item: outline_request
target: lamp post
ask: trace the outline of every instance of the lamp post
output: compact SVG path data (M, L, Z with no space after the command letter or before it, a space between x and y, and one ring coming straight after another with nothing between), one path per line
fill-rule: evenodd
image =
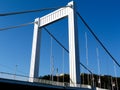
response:
M17 66L16 64L15 69L14 80L16 78L17 70L18 64Z

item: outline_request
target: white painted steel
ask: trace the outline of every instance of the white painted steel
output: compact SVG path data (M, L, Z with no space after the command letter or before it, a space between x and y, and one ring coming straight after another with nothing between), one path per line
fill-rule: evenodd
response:
M70 74L70 80L71 86L75 86L76 84L80 84L80 68L79 63L80 65L79 58L79 53L78 36L77 23L76 14L74 10L75 10L74 2L73 1L69 3L67 4L69 5L66 5L71 7L67 7L61 8L51 13L40 18L38 18L34 21L36 21L39 23L35 23L34 29L33 42L32 51L31 60L30 73L30 77L32 77L30 80L30 82L34 82L34 78L38 77L39 65L39 52L40 48L38 47L40 47L39 42L40 42L39 38L40 34L39 36L39 30L40 32L39 28L43 28L42 27L57 21L63 18L68 17L68 22L69 26L68 24L69 32L68 30L69 34L69 60L70 64L69 62Z
M70 80L71 78L70 83L72 87L74 85L72 84L76 84L74 86L77 84L80 84L80 68L79 64L80 66L79 57L79 49L78 40L78 36L77 21L77 17L75 11L75 7L73 2L71 2L67 4L72 6L73 7L69 8L68 17L69 31L69 61L70 75Z
M32 82L34 82L34 78L38 78L39 70L39 59L40 55L39 57L40 53L40 34L41 30L40 32L39 27L40 21L38 17L37 19L35 19L36 24L35 22L34 26L34 30L33 37L32 50L31 58L31 62L30 65L31 63L30 68L30 73L29 77L30 77L29 81Z

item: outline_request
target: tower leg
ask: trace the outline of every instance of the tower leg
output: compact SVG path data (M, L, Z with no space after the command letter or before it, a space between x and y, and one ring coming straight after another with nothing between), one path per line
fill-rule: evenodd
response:
M69 31L69 62L70 76L70 82L71 86L77 86L75 85L80 84L80 69L79 54L79 45L78 41L79 43L78 39L78 35L77 22L77 18L76 14L74 10L75 10L75 7L73 2L71 2L67 5L71 5L68 17Z
M30 82L34 82L36 77L37 78L38 78L39 72L39 64L40 50L40 37L41 31L39 30L39 26L40 22L38 17L37 19L35 19L36 24L35 22L34 27L33 39L32 50L31 58L31 62L30 65L31 63L30 67L30 71L29 78L30 76L29 80Z

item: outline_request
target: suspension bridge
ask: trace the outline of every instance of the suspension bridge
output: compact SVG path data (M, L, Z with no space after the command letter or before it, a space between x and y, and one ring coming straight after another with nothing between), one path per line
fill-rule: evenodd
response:
M41 88L64 89L85 90L119 90L120 83L120 79L117 74L116 71L120 68L120 64L118 62L107 49L97 36L86 22L82 17L79 12L77 12L74 1L70 1L66 6L62 7L47 8L36 10L31 10L27 11L17 12L6 13L0 14L1 18L3 16L8 16L20 14L30 13L43 11L50 10L56 10L42 17L36 18L34 22L31 22L19 25L9 27L1 28L0 27L0 31L2 31L16 28L25 27L29 25L34 25L33 39L31 57L30 67L30 71L29 76L19 75L15 73L0 72L0 81L1 85L7 84L14 87L20 87L18 86L24 87L24 85L26 85L30 88ZM43 28L51 38L50 45L50 73L47 78L48 79L43 79L43 78L39 76L39 71L40 61L42 61L40 57L41 53L41 48L40 46L42 45L41 38L42 38L41 34L43 30ZM68 27L66 31L68 31L68 45L69 49L67 48L54 36L47 27L48 26L54 23L56 23L65 18L69 19L68 20ZM62 56L60 55L62 58L63 63L62 64L62 70L63 68L61 75L58 75L58 67L57 70L57 75L54 74L55 70L53 50L53 39L62 49ZM82 51L79 44L79 36L78 32L79 28L78 20L80 20L84 25L88 31L84 31L83 36L86 38L84 39L85 43L83 44L85 47L85 54L83 55L85 58L81 57ZM116 74L114 76L108 73L102 73L106 67L104 61L102 61L104 57L103 57L101 61L100 54L100 49L101 49L105 52L102 54L106 53L106 56L110 58L109 61L107 60L106 62L111 62L110 69L107 70L115 69L111 72ZM89 57L89 50L88 46L89 42L89 35L90 35L94 38L94 42L97 42L97 44L93 45L95 49L96 54L91 54L93 53L92 49ZM69 73L67 74L68 82L66 79L64 69L66 63L65 58L65 52L66 52L68 56L69 68ZM90 56L95 57L93 63L92 62L90 66ZM97 72L93 72L96 70L93 70L97 68ZM55 53L58 53L57 49L56 51L55 49ZM89 66L96 67L91 69L91 67ZM60 81L61 76L62 80ZM17 70L17 66L16 64L16 68ZM46 68L45 66L43 69Z

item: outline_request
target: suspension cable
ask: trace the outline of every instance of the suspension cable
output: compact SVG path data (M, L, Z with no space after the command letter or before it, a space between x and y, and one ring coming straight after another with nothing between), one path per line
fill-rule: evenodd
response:
M64 73L63 78L63 84L64 82L64 74L65 76L64 72L64 47L62 53L63 55L62 55L63 67L63 75Z
M50 51L50 72L51 70L50 80L54 81L53 80L53 49L52 51L53 47L52 37L51 36L51 40Z
M47 28L43 27L48 33L52 38L53 36L53 40L54 38L56 42L65 50L69 53L69 52L58 40L49 32ZM85 65L80 62L80 65L83 65L81 66L87 70L92 74L92 71L88 69Z
M92 75L93 74L91 70L86 67L85 65L80 62L80 65L82 65L82 67L89 71Z
M34 22L31 22L27 23L19 25L9 27L1 28L0 27L0 31L5 30L16 28L22 27L25 26L36 23ZM69 52L57 39L49 32L47 28L44 27L44 28L53 39L55 39L56 42L63 48L64 48L64 50L68 52L69 54ZM85 69L86 69L88 68L86 66L81 63L80 64L84 67L86 67ZM88 70L89 72L89 69Z
M65 52L66 50L69 54L69 52L58 40L49 32L47 28L43 27L48 34L58 43L61 47L65 49Z
M112 59L120 68L120 65L117 61L107 49L103 44L98 38L93 31L85 21L79 13L80 12L76 12L79 17L88 29L92 34L94 37L99 43L106 52Z
M98 80L98 85L101 89L101 77L100 72L101 68L100 70L100 65L99 54L99 50L97 46L96 50L97 60L97 64L98 68L97 66L98 70L98 77L99 75ZM109 70L108 69L108 71L109 71Z
M23 27L29 25L36 23L34 22L30 22L26 23L18 25L8 27L2 28L0 28L0 31L11 29Z
M118 90L118 85L117 76L115 63L113 61L114 65L114 69L115 81L116 86L117 90Z
M29 22L27 23L14 26L6 27L4 28L0 28L0 31L11 29L22 27L36 23L37 22ZM44 28L53 39L63 48L64 48L65 51L69 53L69 52L57 39L49 32L47 28L44 27ZM81 65L91 73L92 73L86 66L81 63L80 62Z
M17 12L11 12L5 13L1 13L0 16L7 16L20 14L31 13L35 12L39 12L47 10L52 10L60 8L71 7L69 6L65 6L63 7L55 7L49 8L45 8L34 10L29 10Z
M86 52L86 63L88 67L88 39L86 31L85 33L85 40ZM89 86L89 73L87 77L88 84Z

